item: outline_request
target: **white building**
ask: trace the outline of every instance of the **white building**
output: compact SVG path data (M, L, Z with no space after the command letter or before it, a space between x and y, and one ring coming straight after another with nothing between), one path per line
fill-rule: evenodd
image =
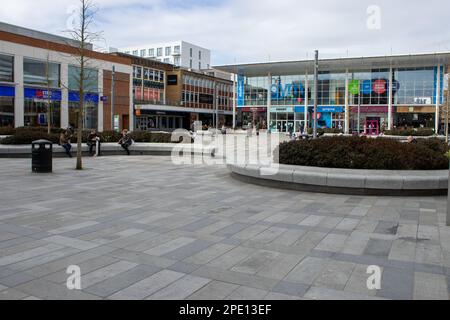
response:
M160 43L124 48L120 48L118 52L121 52L145 58L152 58L161 62L170 63L182 67L195 70L210 69L211 54L210 50L184 41L173 41L175 42Z

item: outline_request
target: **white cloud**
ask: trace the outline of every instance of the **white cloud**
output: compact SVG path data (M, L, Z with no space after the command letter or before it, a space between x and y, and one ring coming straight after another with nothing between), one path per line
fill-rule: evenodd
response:
M395 53L429 52L450 50L450 32L447 27L450 5L446 0L411 1L403 0L390 1L386 0L339 1L331 0L302 1L296 0L225 0L220 3L204 7L184 4L183 6L169 6L170 1L156 0L147 1L129 0L96 0L99 7L97 28L103 30L108 46L125 46L182 39L212 49L213 53L213 64L245 62L267 61L270 54L271 60L304 59L308 52L310 58L314 49L319 49L322 57L333 57L350 56L389 54L391 50ZM77 0L43 0L39 1L27 0L18 0L2 4L3 9L0 13L0 20L11 23L59 34L65 29L66 13L68 7L77 3ZM371 4L381 7L381 30L371 30L367 28L367 9Z

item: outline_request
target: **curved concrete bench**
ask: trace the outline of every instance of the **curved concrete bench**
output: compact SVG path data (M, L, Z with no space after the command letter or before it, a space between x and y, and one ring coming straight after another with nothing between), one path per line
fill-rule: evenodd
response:
M281 165L277 168L268 168L252 165L227 165L233 176L242 181L263 186L278 188L311 192L353 195L413 196L424 196L447 195L449 170L423 171L355 170Z
M181 149L183 153L194 155L210 156L214 158L216 151L214 147L191 144L175 144L153 143L135 143L129 148L131 155L146 155L171 156L173 151L177 152ZM31 158L31 145L0 145L0 158ZM116 143L103 143L101 146L101 155L105 156L122 155L126 155L125 151L121 146ZM66 157L65 151L61 146L53 145L53 153L54 157ZM87 156L89 149L87 145L83 144L82 148L83 154ZM72 144L71 154L75 155L77 150L76 144Z

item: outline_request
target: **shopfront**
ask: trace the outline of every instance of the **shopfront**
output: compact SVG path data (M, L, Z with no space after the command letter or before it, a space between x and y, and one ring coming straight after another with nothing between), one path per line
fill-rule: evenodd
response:
M404 107L397 107L397 111L395 117L395 125L399 128L407 128L405 127L414 128L434 128L435 124L436 114L436 108L433 106L413 106L409 107L408 106Z
M98 129L98 111L99 95L96 93L87 93L84 97L83 122L83 129ZM69 91L69 125L74 128L78 128L78 118L80 102L80 98L79 93L74 91Z
M358 113L358 107L351 107L351 124L350 126L353 131L358 131L358 114L360 115L359 124L360 125L359 132L364 133L370 135L377 135L387 129L388 117L388 106L361 106Z
M169 112L161 111L155 111L136 109L136 130L143 131L173 131L177 129L185 128L187 129L186 125L190 117L190 114L186 113Z
M266 126L267 118L267 108L265 107L242 107L244 108L239 108L238 111L237 118L238 126L246 126L251 125L255 126L259 124L263 128L267 127Z
M25 126L37 127L40 126L47 126L49 121L52 127L60 127L61 121L61 103L62 95L61 90L51 90L35 88L24 88L24 122ZM48 119L48 114L50 115L50 119Z
M15 88L11 86L0 86L0 127L14 127L14 106Z

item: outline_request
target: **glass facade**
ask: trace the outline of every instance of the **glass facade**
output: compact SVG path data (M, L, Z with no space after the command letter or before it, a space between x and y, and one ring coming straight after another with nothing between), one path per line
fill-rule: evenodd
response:
M142 102L146 102L150 103L161 104L164 102L164 84L165 72L162 70L153 69L140 66L133 66L133 88L134 100Z
M356 131L358 120L358 109L360 116L360 130L373 133L378 132L387 127L389 98L389 83L392 76L392 100L394 125L435 127L435 114L437 76L438 72L437 67L422 67L420 68L394 68L390 76L390 68L382 68L362 70L336 71L320 71L318 77L318 126L330 128L343 129L345 120L346 79L348 75L349 86L350 128ZM269 93L271 98L270 127L274 130L286 132L291 124L297 128L304 123L305 99L308 99L308 115L309 119L313 118L312 106L314 105L314 75L284 75L280 76L272 75L269 86L267 77L238 77L238 89L237 106L242 110L254 107L266 107ZM440 102L442 103L442 88L444 68L441 68L441 93ZM312 126L311 119L307 126ZM405 105L409 108L399 108Z
M214 93L216 83L217 85L217 101L219 110L232 110L232 103L233 91L231 83L216 82L210 79L201 77L197 77L193 75L183 75L182 80L183 84L182 99L183 104L187 107L210 109L214 109Z
M60 65L54 63L24 58L24 66L23 64L24 72L24 84L26 85L46 87L48 86L51 88L60 88Z
M14 76L13 77L14 69L14 60L13 56L4 55L0 54L0 82L13 82Z
M98 85L98 70L90 68L86 68L84 71L85 73L83 87L84 87L85 97L83 113L83 129L96 129L98 126L98 100L94 99L88 99L88 95L98 95L99 90ZM77 129L79 124L78 117L80 103L79 102L79 93L78 95L80 84L80 68L76 66L69 66L68 72L69 90L75 94L71 94L72 99L69 103L69 125Z
M46 126L48 121L50 121L52 127L56 127L56 128L61 126L60 116L61 112L61 101L51 101L49 105L46 101L40 101L33 99L25 98L24 109L24 122L25 126L29 126L33 127L40 126ZM47 119L47 110L48 106L50 109L50 119Z
M13 127L14 125L14 98L12 97L0 97L0 126L3 127Z

